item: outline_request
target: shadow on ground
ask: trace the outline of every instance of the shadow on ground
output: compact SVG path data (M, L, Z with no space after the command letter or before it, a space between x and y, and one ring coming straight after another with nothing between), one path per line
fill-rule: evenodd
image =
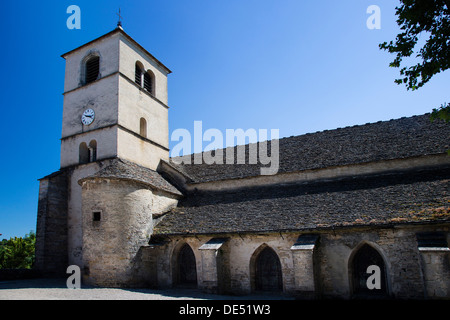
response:
M81 285L81 290L75 290L67 289L66 283L66 279L43 278L37 279L15 280L0 281L0 299L29 299L29 297L38 298L43 300L57 297L71 299L77 298L82 299L128 299L153 299L157 300L186 299L217 300L293 300L293 298L285 295L267 294L262 293L258 294L246 295L239 296L235 295L221 295L205 293L197 289L190 289L186 288L178 289L162 289L130 288L103 288Z

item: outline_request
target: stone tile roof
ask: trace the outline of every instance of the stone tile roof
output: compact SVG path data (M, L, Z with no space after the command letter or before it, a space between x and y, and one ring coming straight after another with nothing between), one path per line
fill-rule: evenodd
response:
M115 157L109 165L92 175L79 180L80 183L85 180L95 178L110 178L135 181L146 184L154 188L168 192L172 194L181 196L183 194L159 174L159 173L148 168L143 167L132 162Z
M167 213L155 227L155 234L203 234L288 231L335 228L350 226L369 226L408 223L424 223L450 221L450 167L437 170L424 170L417 172L401 172L371 176L279 186L256 187L224 192L204 192L190 195L181 201L178 207Z
M430 122L430 114L348 127L279 139L279 173L285 173L336 166L364 163L385 160L399 159L426 155L443 153L450 148L450 126L442 121ZM260 175L261 164L252 165L246 164L221 165L217 164L175 164L171 158L172 166L189 178L187 183L196 183L256 176ZM270 142L267 147L270 151Z

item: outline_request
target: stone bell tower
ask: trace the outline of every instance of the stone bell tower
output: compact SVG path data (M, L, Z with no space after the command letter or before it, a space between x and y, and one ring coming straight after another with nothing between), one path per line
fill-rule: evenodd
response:
M61 168L116 157L134 162L145 167L155 170L160 160L169 158L167 75L172 72L122 30L121 26L97 39L96 39L62 55L66 62L61 150Z
M60 170L40 179L37 226L36 263L37 269L49 273L64 273L68 265L77 265L84 270L83 277L87 282L108 285L128 284L135 275L129 264L136 266L135 257L141 246L146 244L153 230L153 216L176 205L181 194L155 171L161 160L169 160L169 148L167 76L172 72L134 40L119 26L112 31L62 55L66 62L63 109Z

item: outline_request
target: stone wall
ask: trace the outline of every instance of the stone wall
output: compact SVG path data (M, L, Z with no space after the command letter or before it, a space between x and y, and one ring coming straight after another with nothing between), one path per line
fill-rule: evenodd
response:
M376 249L385 261L387 284L390 295L399 298L424 298L423 278L421 272L420 257L415 238L415 229L379 229L354 232L338 232L321 235L317 253L320 266L319 271L319 292L325 296L337 297L348 297L352 296L351 279L351 256L361 245L366 243Z
M177 203L171 196L164 197L158 192L154 192L145 185L134 181L126 180L98 179L90 179L82 183L83 239L83 262L84 266L83 279L86 283L103 286L116 287L140 286L143 278L141 274L142 254L141 247L147 245L153 229L153 215L160 213ZM97 213L99 219L94 219Z
M36 234L36 253L35 268L46 275L60 275L64 273L67 267L67 247L68 243L67 234L68 185L67 171L61 171L40 180L37 221Z
M206 291L233 294L249 294L255 291L255 260L262 247L269 247L275 251L281 263L283 287L283 293L303 298L341 298L348 299L354 296L352 282L354 278L352 264L355 254L365 243L375 249L383 259L386 279L386 289L389 297L401 299L446 298L450 297L449 284L450 266L450 254L448 250L441 250L437 252L421 252L415 237L418 232L431 231L449 232L449 225L439 226L411 226L371 229L345 229L316 233L319 237L315 245L297 245L296 241L299 235L294 233L263 234L219 235L228 239L216 248L206 246L213 237L203 235L189 236L171 236L165 245L143 247L148 256L147 273L153 272L153 286L164 287L176 286L174 275L177 258L177 249L185 243L189 244L193 250L196 260L198 287Z
M121 33L119 45L120 55L120 60L119 71L128 78L134 80L135 76L135 63L138 61L142 63L145 71L149 70L155 75L154 92L154 96L166 106L168 102L167 77L169 73L168 70L146 52L142 48L131 41ZM168 134L168 132L166 133L162 132L162 134Z
M421 255L422 269L424 276L424 282L427 297L436 298L450 298L450 260L449 258L450 254L448 248L419 248Z
M78 182L81 179L91 175L110 164L112 160L104 160L76 166L70 171L68 186L69 193L68 198L68 216L67 220L68 228L68 265L77 265L81 268L83 268L82 255L82 236L83 232L82 227L82 189Z

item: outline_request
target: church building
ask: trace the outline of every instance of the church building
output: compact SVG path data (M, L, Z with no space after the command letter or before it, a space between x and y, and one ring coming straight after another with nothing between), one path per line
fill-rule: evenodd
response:
M83 284L108 287L183 288L190 287L212 293L242 295L267 292L307 299L335 298L344 299L360 298L433 299L450 298L450 160L450 125L438 120L431 122L429 114L348 127L278 139L279 169L275 175L260 175L261 165L236 162L220 164L184 162L169 157L169 114L167 81L171 70L128 35L120 26L112 31L61 56L66 60L64 83L60 170L40 179L36 240L36 268L44 274L65 276L68 265L80 266ZM247 156L252 145L244 145Z

